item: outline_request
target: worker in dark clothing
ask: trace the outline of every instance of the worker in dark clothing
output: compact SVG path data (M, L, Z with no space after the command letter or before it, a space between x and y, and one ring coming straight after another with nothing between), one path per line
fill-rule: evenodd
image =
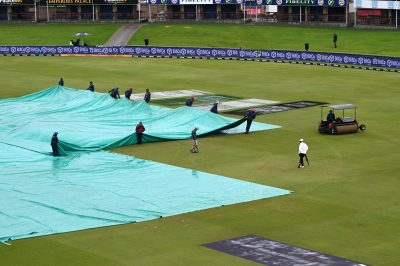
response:
M338 37L335 32L333 35L334 48L337 48L336 41L337 43Z
M151 94L149 91L149 89L146 89L146 94L145 92L144 100L147 102L145 103L149 103L150 102Z
M114 88L108 92L110 95L112 97L116 99L120 99L119 88L117 87L115 88Z
M330 110L327 116L327 120L328 124L329 124L334 121L335 121L335 116L333 112L331 111L333 110Z
M130 90L125 91L125 97L130 100L130 99L132 92L132 88L128 89Z
M216 104L215 102L210 110L212 112L216 114L218 114L218 107L219 101L216 101Z
M90 86L86 89L91 91L94 92L94 86L91 80L89 85Z
M58 136L57 138L58 132L54 132L51 140L52 151L54 156L59 156L58 145Z
M144 130L145 132L145 128L142 123L143 122L139 122L139 124L137 125L135 130L137 135L137 144L142 144L142 137Z
M58 84L58 85L63 86L64 86L64 83L63 78L61 78Z
M197 133L196 133L199 128L197 127L196 127L192 130L191 135L193 146L190 150L191 153L196 153L198 152L197 145Z
M193 98L195 97L192 97L188 99L187 100L185 104L186 106L191 107L195 99Z
M244 118L248 119L247 120L246 130L245 134L249 134L249 132L252 122L256 117L256 109L254 108L251 110L250 110Z

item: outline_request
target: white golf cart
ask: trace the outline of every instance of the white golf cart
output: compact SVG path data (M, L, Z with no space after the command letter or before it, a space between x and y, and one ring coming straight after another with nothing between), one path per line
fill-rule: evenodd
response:
M318 126L318 130L320 133L337 134L335 135L344 134L355 133L359 130L364 131L367 127L363 124L359 125L359 123L356 118L356 112L357 106L350 104L338 104L340 105L321 106L321 119ZM324 107L330 107L336 119L329 121L323 119L324 113ZM345 111L350 109L354 110L354 118L350 117L345 117ZM338 116L341 115L341 117Z

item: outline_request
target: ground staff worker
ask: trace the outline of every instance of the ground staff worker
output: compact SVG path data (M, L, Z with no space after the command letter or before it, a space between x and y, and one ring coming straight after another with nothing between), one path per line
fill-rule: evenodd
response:
M91 80L89 85L90 86L86 89L92 91L93 93L95 88L93 83Z
M244 118L248 119L247 120L246 130L245 134L249 134L249 132L252 122L256 117L256 110L254 107L253 109L248 112L248 113Z
M335 32L333 35L333 38L334 48L337 48L336 41L337 43L338 37Z
M145 127L143 126L142 122L138 122L140 123L137 125L135 130L137 135L137 144L142 144L142 140L143 132L145 131Z
M51 140L51 144L53 155L56 156L54 157L59 156L58 145L58 136L57 138L58 132L54 132Z
M210 110L212 112L216 114L218 114L218 107L219 101L216 101L216 104L215 102Z
M197 130L200 128L196 127L192 130L191 135L193 146L190 150L191 153L197 153Z
M303 158L305 157L308 150L308 147L306 143L305 144L303 139L300 139L299 150L298 152L300 159L299 163L298 168L304 168L304 162Z
M333 110L330 110L327 116L327 122L330 123L334 121L335 121L335 116L333 112L331 111Z
M116 99L120 99L119 88L117 87L118 88L114 88L108 92L110 95L112 97Z
M150 94L149 89L146 89L146 94L145 92L144 100L147 102L145 103L149 103L151 98L151 92Z
M185 104L186 106L191 107L192 107L192 105L195 99L193 98L195 97L192 97L188 99L187 100Z
M132 88L131 88L126 91L125 92L125 96L129 101L132 94Z

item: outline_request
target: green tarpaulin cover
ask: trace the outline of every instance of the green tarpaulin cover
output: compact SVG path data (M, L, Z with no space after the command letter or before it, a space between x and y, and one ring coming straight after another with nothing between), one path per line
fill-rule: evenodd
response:
M0 105L2 129L2 142L12 145L19 146L42 153L47 153L51 152L50 142L53 132L59 132L60 148L60 153L65 155L75 151L96 151L130 145L137 143L135 128L138 123L142 122L146 129L143 138L143 142L149 142L170 140L189 139L191 135L191 131L196 125L200 128L197 132L198 136L210 134L240 125L244 120L233 119L218 115L211 112L185 106L180 108L173 109L149 105L144 101L131 101L125 98L115 99L104 93L94 93L90 91L71 89L60 86L56 86L33 94L18 98L1 100Z
M138 122L142 121L146 128L144 140L149 141L188 139L193 126L200 126L199 133L205 135L235 126L243 121L224 117L210 112L187 107L172 109L150 106L143 101L132 102L127 99L116 100L105 94L72 89L57 86L34 94L14 99L0 99L0 190L2 199L0 206L0 241L52 234L120 224L137 222L230 204L288 194L289 191L202 172L168 165L109 152L103 150L136 143L135 128ZM56 157L51 156L50 138L55 131L59 132L60 145L63 156ZM277 127L267 125L264 129Z

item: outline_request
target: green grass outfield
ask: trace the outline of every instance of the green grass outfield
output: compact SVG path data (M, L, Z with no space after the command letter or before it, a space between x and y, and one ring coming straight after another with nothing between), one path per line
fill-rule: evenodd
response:
M399 140L398 73L316 66L245 61L137 58L113 58L29 57L0 57L1 79L0 98L21 96L56 85L60 77L64 78L67 87L86 89L91 79L96 86L96 91L105 92L116 86L124 90L133 85L134 93L144 92L145 88L155 91L192 89L210 91L217 94L242 98L260 98L284 102L304 100L327 102L334 104L351 103L359 106L356 117L367 126L367 130L356 134L334 136L318 134L317 127L320 116L320 107L314 107L258 116L255 121L281 125L281 129L199 139L200 154L189 154L190 140L153 143L123 147L113 151L155 161L295 191L291 195L227 206L139 223L12 241L10 246L0 245L0 258L3 265L216 265L259 265L252 262L204 248L201 244L252 234L373 265L400 265L400 217ZM311 165L298 170L297 141L303 137L310 148L308 155ZM387 34L398 34L391 31L381 31Z
M398 45L400 41L400 32L393 30L364 30L349 28L314 28L279 26L226 25L166 24L148 24L139 29L129 42L128 45L144 45L143 40L147 38L150 42L150 46L160 46L221 47L251 49L279 49L304 50L304 43L310 43L310 51L330 51L348 53L375 54L381 55L400 56ZM68 45L71 39L77 39L72 34L82 31L93 34L93 36L85 37L83 41L91 45L104 45L106 42L121 25L115 24L39 24L37 25L0 25L0 45ZM337 49L333 47L333 35L334 31L338 36Z

